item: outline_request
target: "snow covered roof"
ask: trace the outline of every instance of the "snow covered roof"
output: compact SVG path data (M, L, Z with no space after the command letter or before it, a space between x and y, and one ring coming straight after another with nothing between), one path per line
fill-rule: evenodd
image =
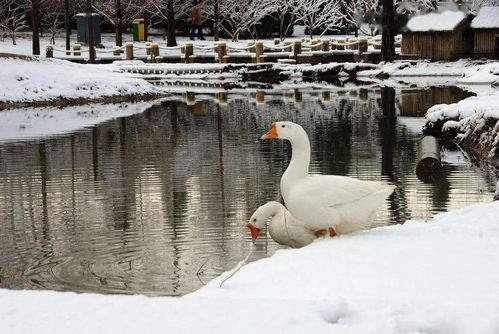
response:
M415 16L410 19L407 24L408 31L417 32L444 31L451 31L459 25L466 17L464 13L460 11L445 10L441 12L433 12L425 14Z
M472 20L471 27L474 28L499 28L499 7L495 6L486 6L480 8L478 13L476 17Z

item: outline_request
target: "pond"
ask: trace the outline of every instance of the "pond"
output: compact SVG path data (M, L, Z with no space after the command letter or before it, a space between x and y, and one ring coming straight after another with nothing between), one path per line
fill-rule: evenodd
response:
M312 147L311 173L346 175L368 180L387 180L399 187L377 216L376 225L398 224L410 219L428 220L438 213L459 208L475 202L491 200L495 176L469 164L462 152L444 152L445 180L437 184L423 183L415 177L417 150L426 104L457 101L468 94L454 87L398 90L389 109L380 99L387 89L354 87L347 88L292 88L253 90L194 89L174 95L140 113L133 113L86 128L49 137L50 129L44 129L38 138L23 136L0 137L0 289L46 289L106 293L140 293L150 295L183 295L196 289L242 260L249 251L250 237L244 223L258 206L270 200L280 200L279 180L290 159L290 146L284 141L262 141L258 139L275 120L289 120L302 124L310 136ZM257 242L253 259L269 256L281 247L263 235Z

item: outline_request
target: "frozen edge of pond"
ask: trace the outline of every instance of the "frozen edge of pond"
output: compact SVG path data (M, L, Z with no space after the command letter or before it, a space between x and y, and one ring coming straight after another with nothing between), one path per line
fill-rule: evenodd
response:
M497 216L499 212L499 202L475 204L456 211L437 215L432 222L409 221L402 225L381 227L333 239L319 240L304 248L281 250L269 258L253 262L243 268L220 289L218 285L224 274L196 292L181 298L166 297L120 296L66 293L43 291L22 291L0 290L0 331L7 333L67 333L77 329L79 333L157 333L166 329L181 332L236 333L275 332L300 333L312 331L316 333L390 333L413 332L492 333L499 328L497 313L499 305L499 258L495 255L499 252Z

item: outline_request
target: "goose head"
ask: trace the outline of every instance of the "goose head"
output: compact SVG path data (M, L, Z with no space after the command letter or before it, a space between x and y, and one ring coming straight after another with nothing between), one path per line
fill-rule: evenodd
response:
M282 121L276 122L271 124L271 129L265 134L260 139L275 139L273 138L286 139L292 141L301 139L304 135L307 137L305 130L299 125L295 123L288 121Z
M251 231L252 241L254 242L257 238L260 232L264 227L269 218L274 217L278 212L283 212L284 207L280 202L271 201L259 207L253 214L250 219L250 221L245 224Z

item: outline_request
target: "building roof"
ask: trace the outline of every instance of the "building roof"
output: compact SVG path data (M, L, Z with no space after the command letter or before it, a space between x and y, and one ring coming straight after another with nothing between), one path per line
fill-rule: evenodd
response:
M460 11L445 10L441 12L432 12L425 14L418 15L411 18L407 23L407 27L409 31L414 32L448 31L454 30L462 21L466 19L466 14Z
M499 28L499 7L495 6L485 6L480 8L478 12L476 17L472 20L471 27L476 29L485 28Z

